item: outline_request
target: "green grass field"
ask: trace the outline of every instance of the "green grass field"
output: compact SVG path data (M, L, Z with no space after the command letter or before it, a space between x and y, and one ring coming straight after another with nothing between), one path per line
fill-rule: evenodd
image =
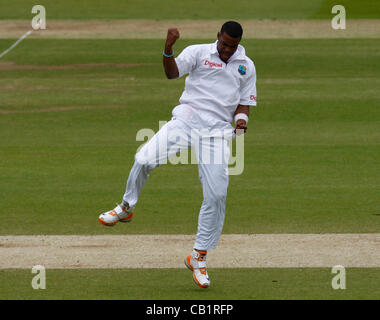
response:
M100 213L111 208L121 199L134 154L141 142L136 141L136 132L144 127L158 131L158 120L169 120L184 86L184 80L165 80L161 58L163 40L81 40L27 39L0 60L0 224L0 235L67 234L195 234L202 193L196 165L163 166L153 172L142 192L133 223L104 229L96 220ZM248 54L256 64L259 106L253 110L245 140L245 170L243 175L230 177L224 233L380 233L380 77L380 36L379 39L242 40ZM331 270L326 268L272 269L238 269L234 271L209 268L214 287L201 291L193 285L187 271L174 269L120 270L47 270L48 291L32 291L30 270L0 270L0 299L379 299L380 268L347 269L347 290L336 291L331 288ZM263 19L331 19L331 1L266 1L265 5L244 0L232 3L217 1L194 1L176 6L176 1L147 1L144 6L130 1L113 1L112 7L105 1L42 1L47 8L47 19L116 19L127 18L150 19ZM344 0L348 17L378 19L380 15L379 2ZM33 2L23 0L10 3L0 0L0 19L30 19ZM194 39L179 41L175 48L178 53L186 46L201 41ZM7 49L17 39L0 39L0 53ZM206 10L196 9L201 4ZM167 277L173 280L168 286Z
M164 79L160 53L161 41L103 40L27 40L3 60L21 65L43 66L42 70L0 70L2 104L0 110L22 111L0 115L0 125L3 178L0 187L2 215L7 215L8 224L0 224L0 234L165 233L193 233L202 197L197 165L163 166L153 172L141 195L136 219L130 228L103 229L95 219L97 214L121 199L135 151L141 143L135 139L137 131L143 128L158 130L158 120L169 120L184 85L184 80L172 81ZM379 207L379 159L380 121L378 88L380 84L378 76L380 40L247 40L243 43L257 64L259 105L254 111L246 139L244 175L230 177L225 233L279 233L378 232L380 228ZM116 65L84 68L69 65L86 63L112 63ZM54 111L54 107L89 107L83 110ZM116 67L119 63L143 64L133 67ZM192 42L182 40L177 50ZM6 48L9 41L1 40L0 47ZM145 52L138 57L133 55L132 50ZM27 112L51 108L51 112ZM63 70L53 67L66 66Z
M346 289L333 289L331 285L332 278L331 269L321 268L297 268L235 269L231 270L210 268L209 274L212 278L213 284L209 289L205 290L189 285L189 272L185 269L130 269L86 270L46 270L46 290L33 290L30 284L33 274L28 270L0 270L0 283L8 283L0 292L0 299L56 299L117 300L131 299L136 300L212 300L249 300L258 299L262 300L305 299L323 300L328 299L357 299L376 300L380 299L380 290L378 284L380 270L370 268L362 269L354 268L346 270L347 278Z

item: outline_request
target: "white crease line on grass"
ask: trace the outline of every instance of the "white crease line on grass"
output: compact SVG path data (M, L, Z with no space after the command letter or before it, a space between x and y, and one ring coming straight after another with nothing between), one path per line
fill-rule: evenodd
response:
M12 50L22 41L34 31L32 30L27 31L24 35L23 35L10 47L2 53L0 55L0 59Z
M14 268L21 269L28 269L36 265L42 265L48 268L60 269L83 268L184 268L183 259L191 251L194 240L194 235L71 235L0 236L0 269ZM209 252L207 260L209 268L278 268L331 267L335 265L342 265L346 267L380 267L380 232L371 234L223 234L221 238L217 249Z

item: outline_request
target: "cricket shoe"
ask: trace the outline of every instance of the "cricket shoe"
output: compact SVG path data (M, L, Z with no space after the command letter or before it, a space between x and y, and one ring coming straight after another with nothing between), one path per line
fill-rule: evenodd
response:
M108 211L101 214L98 219L101 224L108 226L112 226L116 224L118 222L129 222L131 221L134 214L133 211L132 213L133 208L129 208L123 207L122 206L118 204L113 210Z
M206 265L206 257L207 251L198 251L194 249L191 254L187 255L187 256L184 261L184 262L188 269L189 269L194 272L193 273L193 279L196 284L202 288L208 288L210 285L210 280L207 272Z

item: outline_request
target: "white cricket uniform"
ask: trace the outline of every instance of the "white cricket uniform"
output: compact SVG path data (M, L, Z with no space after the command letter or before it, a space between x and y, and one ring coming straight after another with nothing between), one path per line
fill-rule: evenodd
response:
M192 45L184 49L175 60L179 71L179 77L189 74L185 82L185 89L180 99L180 104L173 109L172 113L173 117L143 146L135 156L135 162L129 174L123 199L133 208L137 203L138 197L151 171L156 167L180 151L192 147L196 152L199 170L199 175L203 190L203 200L198 219L198 228L194 248L201 250L208 250L216 248L223 227L225 214L225 206L228 184L228 161L230 154L228 141L233 135L233 128L231 124L235 110L239 104L252 106L256 106L256 72L254 64L245 54L244 46L239 45L235 53L226 63L221 60L218 53L217 42L209 44ZM231 133L226 140L225 132Z

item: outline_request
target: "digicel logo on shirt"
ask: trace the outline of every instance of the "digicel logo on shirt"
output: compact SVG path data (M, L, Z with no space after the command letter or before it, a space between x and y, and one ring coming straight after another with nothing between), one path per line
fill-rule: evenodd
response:
M211 68L215 67L222 68L222 64L221 63L217 63L211 62L207 60L206 59L204 65L207 65Z

